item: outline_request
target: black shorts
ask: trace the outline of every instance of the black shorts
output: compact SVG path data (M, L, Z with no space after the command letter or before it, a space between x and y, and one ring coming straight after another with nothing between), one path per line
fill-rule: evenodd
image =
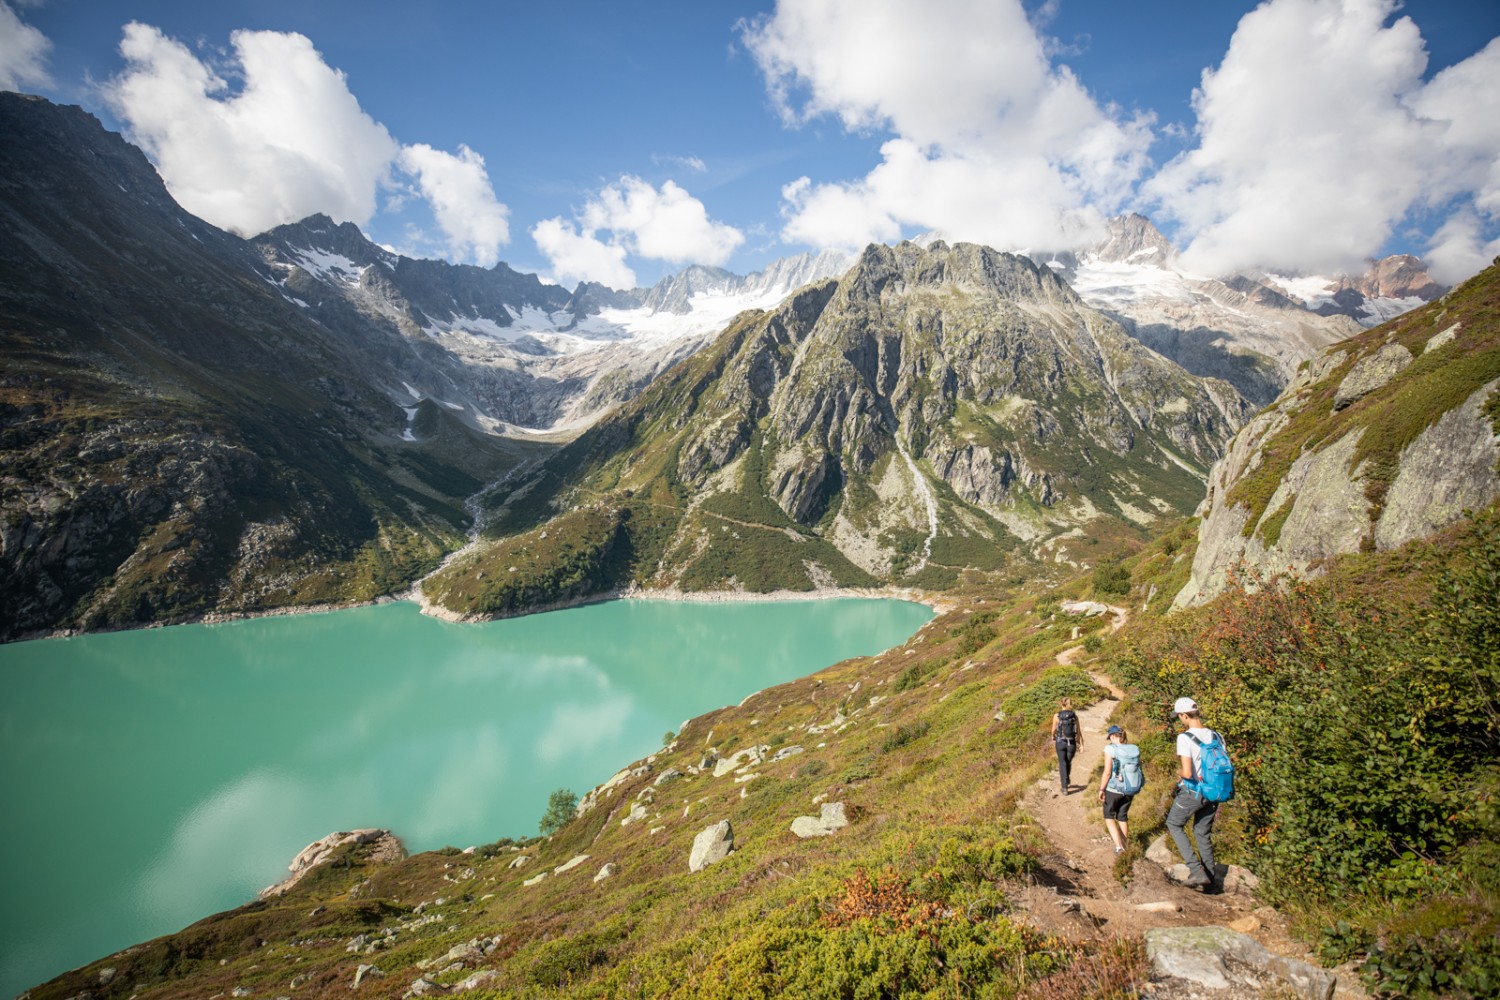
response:
M1134 796L1122 793L1106 790L1103 806L1103 818L1124 822L1128 821L1128 812Z

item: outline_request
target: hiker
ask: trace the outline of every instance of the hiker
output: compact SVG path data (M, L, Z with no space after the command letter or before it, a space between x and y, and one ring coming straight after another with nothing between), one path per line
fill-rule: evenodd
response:
M1098 794L1103 807L1104 824L1118 855L1126 849L1128 835L1128 813L1135 794L1139 792L1144 782L1138 747L1129 743L1124 729L1118 725L1110 725L1106 735L1108 743L1103 750L1104 766Z
M1173 715L1185 730L1177 736L1176 751L1180 765L1180 782L1165 823L1189 870L1189 876L1183 884L1190 887L1212 887L1216 879L1211 834L1219 803L1205 798L1194 786L1203 779L1202 748L1213 740L1223 741L1212 731L1203 727L1198 704L1191 697L1178 697L1172 706ZM1190 820L1197 847L1196 856L1185 829Z
M1069 794L1070 773L1072 760L1083 744L1081 729L1078 717L1072 708L1071 699L1063 696L1059 702L1059 711L1052 717L1051 736L1058 757L1061 794L1065 795Z

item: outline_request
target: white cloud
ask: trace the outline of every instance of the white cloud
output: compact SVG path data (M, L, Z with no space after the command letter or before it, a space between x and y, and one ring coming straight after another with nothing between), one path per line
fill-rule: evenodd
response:
M918 6L895 0L781 0L774 15L741 26L742 38L763 71L771 95L789 124L826 114L836 115L848 130L888 130L897 136L882 146L882 164L852 183L788 185L784 235L790 241L849 246L911 226L1008 248L1059 245L1100 232L1104 213L1119 210L1146 165L1152 119L1100 108L1068 68L1052 65L1044 43L1017 0L942 0Z
M626 175L586 204L573 225L559 218L547 219L531 230L538 247L548 256L558 277L598 281L616 288L634 287L634 273L624 264L627 253L672 263L723 264L744 241L744 234L732 226L711 220L703 203L669 179L659 189L637 177Z
M1500 237L1485 240L1479 218L1473 211L1459 210L1434 235L1424 256L1434 279L1447 284L1455 284L1471 276L1489 265L1500 256Z
M434 149L424 143L404 147L400 156L400 164L416 177L420 189L431 205L438 223L447 236L450 251L456 256L469 258L483 266L491 266L498 260L500 247L509 241L508 208L497 201L481 156L462 144L457 155Z
M1386 24L1398 7L1394 0L1270 0L1242 18L1220 67L1206 71L1194 96L1198 144L1162 169L1144 188L1191 240L1185 252L1186 265L1212 274L1265 265L1308 271L1359 270L1412 208L1442 209L1453 199L1476 199L1478 209L1494 218L1500 208L1500 125L1494 112L1494 94L1500 91L1500 48L1493 42L1485 51L1422 84L1428 56L1417 25L1405 16ZM1479 217L1462 205L1465 220L1439 241L1444 259L1458 261L1460 245L1478 238Z
M22 91L28 88L41 88L51 86L52 80L46 68L46 58L52 44L41 31L23 22L8 4L0 0L0 90Z
M530 232L538 248L550 259L555 277L560 284L581 281L595 281L616 289L629 289L635 287L636 275L625 263L626 251L623 246L607 244L590 233L580 233L574 225L558 217L539 222Z
M711 220L703 203L669 179L658 189L642 179L626 175L616 184L605 188L584 209L582 221L590 231L609 230L632 252L645 257L676 263L722 264L744 240L743 234L734 227Z
M660 155L652 155L652 162L659 164L670 164L697 173L707 172L708 167L704 160L696 156Z
M128 126L129 135L149 153L172 194L185 209L216 225L247 236L321 212L365 227L378 209L378 191L391 183L394 167L410 172L444 234L449 252L487 266L497 261L499 247L508 241L508 209L496 199L481 156L463 145L455 155L418 144L402 148L383 126L362 110L343 73L329 66L307 37L294 33L238 30L231 35L233 72L244 81L237 90L184 46L148 24L127 24L120 50L129 65L105 87L106 96Z
M183 207L216 225L248 236L323 211L338 220L365 224L375 211L377 186L384 180L399 147L384 128L361 110L341 73L328 67L307 37L292 33L237 31L230 38L245 81L240 92L232 95L223 80L182 45L149 26L135 22L126 26L120 49L129 64L125 72L108 85L107 96L128 124L132 136L152 157L169 189Z

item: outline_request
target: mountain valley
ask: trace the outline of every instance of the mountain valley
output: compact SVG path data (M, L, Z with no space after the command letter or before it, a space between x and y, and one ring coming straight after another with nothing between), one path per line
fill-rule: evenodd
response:
M1152 967L1151 934L1201 922L1238 933L1339 980L1339 996L1492 996L1500 977L1497 795L1500 753L1500 261L1452 290L1437 287L1413 258L1387 258L1362 276L1190 275L1144 216L1120 216L1098 245L1029 256L938 238L788 258L749 276L694 266L647 289L554 286L531 274L405 258L320 215L242 240L181 210L143 154L79 109L0 93L0 456L0 641L414 597L439 617L477 621L621 596L889 593L930 603L939 614L900 647L839 663L686 721L653 752L543 818L542 833L406 856L379 830L332 838L296 885L64 974L29 991L30 999L240 996L710 997L863 995L1189 997L1197 988ZM1186 690L1232 738L1240 785L1219 829L1226 891L1194 893L1174 879L1158 840L1179 764L1162 708ZM1149 778L1126 851L1101 850L1094 799L1053 796L1049 723L1060 698L1136 734ZM1084 787L1103 776L1091 742Z

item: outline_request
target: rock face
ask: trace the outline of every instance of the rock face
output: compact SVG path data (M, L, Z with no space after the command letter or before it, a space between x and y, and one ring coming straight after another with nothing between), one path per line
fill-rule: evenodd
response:
M290 878L260 891L258 898L264 899L282 895L294 886L314 868L331 860L348 847L368 847L363 853L370 862L386 863L406 858L406 851L400 840L386 829L369 828L347 832L335 832L310 844L295 857L289 866Z
M689 859L689 871L695 873L725 858L734 850L734 840L732 828L728 820L723 820L704 829L694 838Z
M1393 549L1436 532L1500 496L1500 429L1497 425L1497 392L1500 388L1500 333L1491 317L1500 301L1500 267L1492 267L1436 302L1343 343L1308 364L1282 396L1241 430L1211 474L1191 579L1175 600L1179 607L1203 602L1224 591L1230 572L1240 565L1260 575L1315 572L1323 561L1343 553Z

